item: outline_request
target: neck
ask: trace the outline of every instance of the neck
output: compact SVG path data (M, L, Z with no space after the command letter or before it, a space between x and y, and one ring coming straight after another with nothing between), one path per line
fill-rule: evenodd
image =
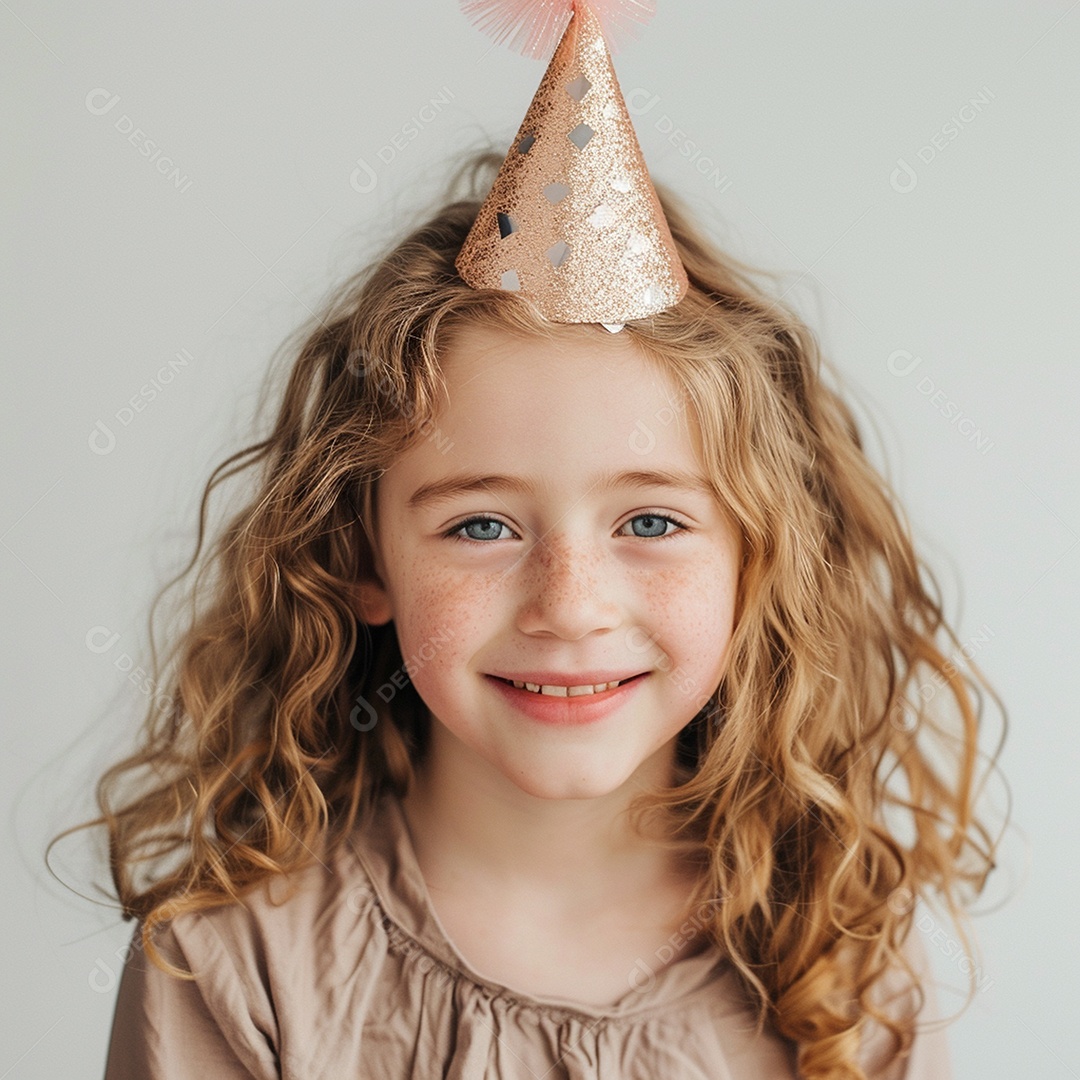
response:
M433 720L428 753L402 803L414 846L427 883L433 893L491 888L548 903L554 902L567 911L611 906L613 899L689 887L689 879L676 854L635 831L625 810L644 787L671 784L673 775L674 740L644 762L622 786L602 796L584 799L545 799L526 793Z

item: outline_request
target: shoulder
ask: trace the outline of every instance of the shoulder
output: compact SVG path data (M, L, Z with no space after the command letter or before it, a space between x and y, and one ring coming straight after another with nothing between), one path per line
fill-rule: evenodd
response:
M189 963L214 963L233 968L251 990L260 982L273 992L285 991L307 975L316 980L322 973L318 969L341 948L362 948L370 930L374 895L370 882L347 840L333 851L314 858L308 865L289 873L269 876L231 902L199 911L180 913L168 923L168 932Z
M876 1080L951 1080L952 1070L944 1019L940 1012L934 972L921 930L913 923L903 945L903 951L923 990L923 1007L916 1013L920 998L911 976L902 969L893 966L885 973L875 988L874 999L877 1005L898 1021L914 1016L913 1041L908 1054L894 1060L887 1070L882 1067L892 1047L892 1034L879 1022L869 1016L859 1060L868 1076Z
M162 958L193 976L182 980L160 969L142 951L142 923L135 927L116 1002L106 1080L231 1078L276 1077L286 1065L286 1075L304 1075L304 1069L295 1067L298 1053L324 1025L328 1001L341 986L360 973L359 957L377 965L379 949L368 948L380 932L372 890L361 865L347 842L341 848L292 873L273 875L228 904L178 914L162 924L151 938Z

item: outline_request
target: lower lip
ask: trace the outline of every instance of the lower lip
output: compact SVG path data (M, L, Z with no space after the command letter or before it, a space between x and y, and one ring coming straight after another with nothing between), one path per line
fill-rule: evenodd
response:
M568 726L588 724L602 719L627 702L636 692L648 673L644 673L614 688L598 693L569 696L549 695L518 688L494 676L485 676L513 707L539 722L555 726Z

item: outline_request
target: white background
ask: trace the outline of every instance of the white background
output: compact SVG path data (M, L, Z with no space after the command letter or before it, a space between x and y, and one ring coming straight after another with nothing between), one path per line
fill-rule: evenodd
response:
M4 600L2 769L4 896L0 1078L97 1077L102 1071L122 948L132 932L90 887L86 832L54 849L53 869L91 899L83 900L48 874L41 855L48 836L89 814L94 777L126 747L146 701L121 669L145 655L148 600L191 554L200 491L214 464L242 445L269 356L321 297L436 196L452 153L488 141L505 153L544 67L489 42L452 3L67 3L0 0L3 171L4 496L0 524ZM1012 823L977 921L985 987L949 1032L957 1078L1080 1076L1077 814L1080 734L1076 703L1078 562L1077 348L1080 269L1080 10L1077 3L887 4L666 0L653 23L614 57L651 173L687 197L708 228L737 255L783 274L787 300L803 314L857 393L871 455L891 477L946 596L947 614L1005 699L1010 729L1000 763L1013 797ZM125 133L137 129L175 163L181 183L162 175ZM930 945L940 977L962 987L958 956ZM119 636L105 652L87 648L93 627ZM140 394L180 355L182 362L150 400ZM374 169L369 191L349 183L361 159ZM993 750L1002 721L988 709L984 749ZM999 809L1006 793L999 779L987 789Z

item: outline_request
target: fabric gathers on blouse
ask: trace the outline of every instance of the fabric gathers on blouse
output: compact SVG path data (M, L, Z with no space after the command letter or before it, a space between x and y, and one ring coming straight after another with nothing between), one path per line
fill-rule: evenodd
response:
M769 1029L755 1036L755 1015L733 968L714 945L663 965L639 960L624 996L608 1007L526 993L497 983L472 968L445 933L431 903L398 797L387 792L349 840L328 857L298 873L299 887L283 905L280 879L273 879L243 897L243 903L177 916L154 939L166 958L196 974L193 983L163 973L142 953L137 925L119 986L104 1080L307 1080L370 1077L393 1080L797 1080L795 1045ZM952 1080L944 1032L939 1028L917 1032L912 1053L874 1080ZM889 1040L881 1027L864 1045L863 1068L873 1067ZM916 941L910 951L918 970L927 970L922 945ZM936 999L928 986L928 1016L936 1016Z

